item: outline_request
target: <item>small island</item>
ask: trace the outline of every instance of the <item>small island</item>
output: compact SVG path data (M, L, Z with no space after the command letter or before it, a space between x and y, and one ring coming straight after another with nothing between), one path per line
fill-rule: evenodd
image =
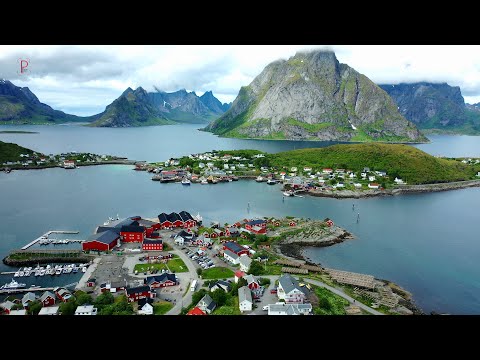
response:
M265 182L269 185L282 184L283 196L300 196L304 194L321 197L344 198L357 198L394 195L409 193L441 191L480 186L480 158L442 158L432 156L416 148L401 144L361 144L335 145L323 148L311 148L270 154L255 150L245 150L213 151L200 154L192 154L178 158L171 158L163 162L137 164L136 169L156 173L151 179L166 183L180 181L187 186L191 183L214 184L246 178L254 179L258 182Z
M2 130L4 131L0 131L0 134L37 134L40 132L29 131L11 130Z

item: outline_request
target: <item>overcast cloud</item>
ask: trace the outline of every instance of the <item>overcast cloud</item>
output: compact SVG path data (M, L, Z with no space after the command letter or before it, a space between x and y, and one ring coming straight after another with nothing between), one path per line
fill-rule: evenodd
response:
M287 59L299 50L326 47L321 45L309 46L302 45L200 46L36 46L0 46L0 78L10 79L16 86L28 86L40 100L56 109L78 115L92 115L102 111L128 87L136 88L140 85L148 91L154 91L153 85L168 92L184 88L200 95L209 90L223 102L229 102L234 100L241 86L248 85L268 63L281 58ZM434 82L446 82L451 85L460 87L467 103L480 102L480 46L346 46L328 46L335 52L340 62L345 63L367 76L376 83L392 83L425 81ZM19 59L29 59L28 73L20 74Z

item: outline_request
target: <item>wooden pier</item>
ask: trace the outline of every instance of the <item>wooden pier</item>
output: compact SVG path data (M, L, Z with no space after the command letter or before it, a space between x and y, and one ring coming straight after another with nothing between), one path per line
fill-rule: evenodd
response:
M22 293L38 291L53 291L54 287L43 287L41 288L32 288L18 289L14 289L0 290L0 294L11 294Z
M55 230L51 230L39 237L34 240L21 248L21 250L25 250L29 248L34 245L41 240L44 239L48 238L51 234L77 234L80 232L78 231L73 231Z

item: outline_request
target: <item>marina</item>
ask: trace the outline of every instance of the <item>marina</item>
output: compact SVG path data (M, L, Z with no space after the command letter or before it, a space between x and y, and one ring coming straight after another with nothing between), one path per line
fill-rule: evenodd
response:
M46 267L42 267L37 265L35 268L29 267L20 268L16 271L9 271L1 272L0 275L13 275L13 277L28 277L34 275L34 276L57 275L65 274L76 273L80 271L85 273L89 265L87 262L83 264L79 264L78 266L74 264L56 265L55 266L47 265Z
M39 237L34 240L21 248L21 250L26 250L31 247L37 243L44 244L47 239L51 244L55 241L63 241L60 243L65 244L69 242L81 242L84 240L71 239L65 240L49 239L50 234L77 234L80 232L79 231L57 230L51 230ZM66 241L68 242L63 242Z
M53 291L58 287L47 287L31 286L28 288L22 288L4 289L0 289L0 295L3 294L9 294L22 293L33 292L40 291L38 292L49 291ZM75 282L70 284L63 286L63 288L71 288L75 287L78 283L79 282Z

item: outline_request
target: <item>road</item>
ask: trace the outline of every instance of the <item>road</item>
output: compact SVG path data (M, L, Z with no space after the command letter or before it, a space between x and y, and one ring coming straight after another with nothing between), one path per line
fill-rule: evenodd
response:
M180 278L182 288L187 291L186 292L182 299L177 300L175 306L165 315L179 315L181 311L182 307L186 307L191 304L192 298L192 293L189 288L190 284L193 279L197 279L197 281L200 281L197 274L195 265L189 257L185 253L180 250L175 250L169 251L179 256L183 260L189 271L184 273L179 273L175 274ZM170 241L169 243L171 246L172 244ZM198 284L197 288L201 286Z

